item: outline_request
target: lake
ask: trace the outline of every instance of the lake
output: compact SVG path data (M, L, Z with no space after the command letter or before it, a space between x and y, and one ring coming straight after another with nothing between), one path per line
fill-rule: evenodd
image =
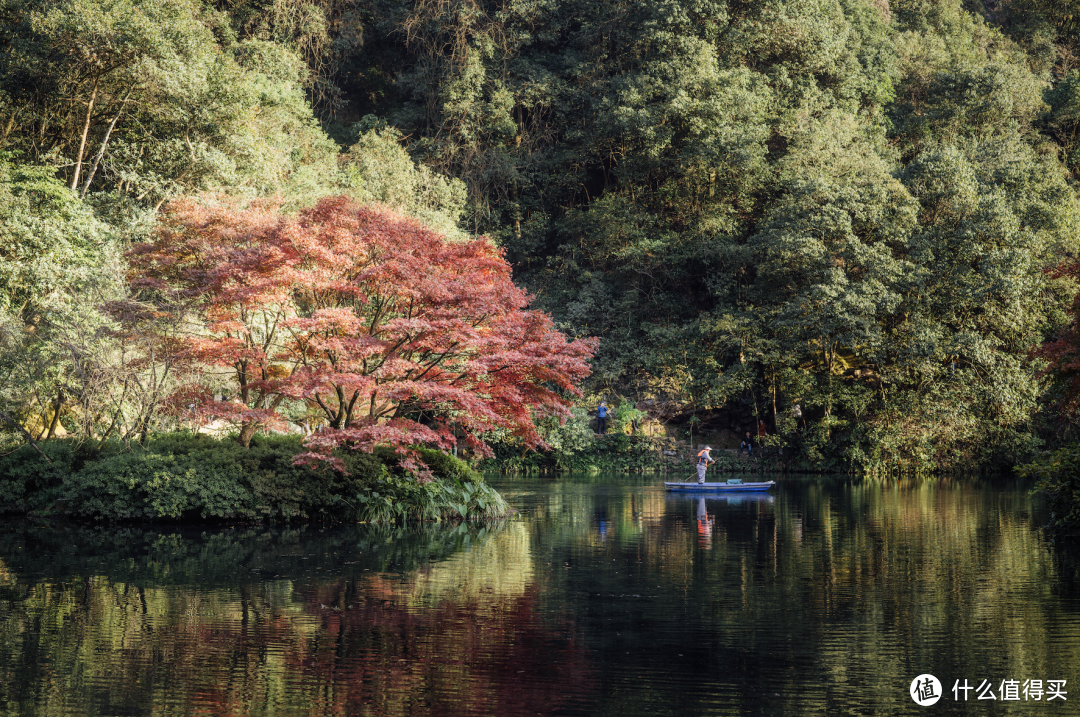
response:
M771 494L666 495L655 476L491 477L519 515L495 525L359 526L143 528L8 520L0 529L0 715L663 715L1080 714L1080 567L1048 545L1036 528L1044 519L1027 483L1011 477L883 480L780 476ZM909 690L919 675L916 696L935 705L920 707Z

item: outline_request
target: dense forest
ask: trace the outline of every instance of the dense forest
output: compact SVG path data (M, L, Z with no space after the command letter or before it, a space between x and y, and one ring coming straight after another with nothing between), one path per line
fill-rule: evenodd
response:
M1055 359L1037 349L1068 329L1076 290L1075 273L1054 270L1080 253L1076 174L1080 167L1080 19L1066 0L655 0L409 0L0 0L0 406L11 434L17 422L34 435L138 436L159 421L184 419L161 408L171 379L167 360L142 328L171 320L162 311L120 316L109 308L133 299L126 255L175 199L212 192L241 202L271 196L287 211L300 211L333 194L388 206L458 241L483 233L501 247L519 285L573 338L599 337L585 398L659 399L680 407L677 420L707 417L728 406L762 419L804 466L820 468L1006 466L1074 438L1067 384L1045 370Z

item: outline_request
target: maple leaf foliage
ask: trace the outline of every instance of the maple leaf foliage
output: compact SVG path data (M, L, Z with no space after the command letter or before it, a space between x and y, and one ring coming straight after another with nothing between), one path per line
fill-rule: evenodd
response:
M153 241L136 247L129 253L135 290L186 304L202 318L203 331L190 336L182 349L187 359L230 373L237 393L232 401L201 400L201 413L236 422L245 445L259 427L283 428L282 406L302 401L319 411L325 424L307 440L302 462L328 461L340 468L330 452L340 446L369 451L380 445L392 445L405 454L403 464L425 473L408 446L427 444L448 448L461 440L483 456L492 454L484 438L496 429L518 437L530 448L545 446L532 419L549 415L566 416L597 345L597 339L568 340L545 313L528 309L530 296L512 283L510 266L487 238L454 244L417 222L381 208L363 206L343 197L331 197L291 217L270 201L244 207L226 199L180 199L167 207Z

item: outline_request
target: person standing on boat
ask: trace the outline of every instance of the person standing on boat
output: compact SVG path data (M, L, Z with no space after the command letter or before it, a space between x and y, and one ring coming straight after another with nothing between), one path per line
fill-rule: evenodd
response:
M710 455L711 447L707 445L697 455L697 469L698 483L702 485L705 481L705 475L708 466L715 462L711 459Z

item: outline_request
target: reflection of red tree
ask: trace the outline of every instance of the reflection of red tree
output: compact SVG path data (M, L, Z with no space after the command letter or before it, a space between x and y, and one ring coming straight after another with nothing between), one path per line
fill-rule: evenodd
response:
M537 715L592 702L597 683L582 640L567 627L550 626L551 618L538 612L536 590L512 597L478 595L459 601L444 599L433 605L417 605L409 584L373 577L369 579L316 584L299 589L293 595L305 604L304 614L272 614L256 601L243 600L243 620L206 620L179 625L174 643L189 664L174 664L171 695L183 694L184 714L232 716L280 711L295 715Z
M342 446L368 451L385 444L398 447L403 467L416 466L411 446L426 444L448 449L460 441L484 456L492 453L485 440L495 431L517 437L528 448L545 446L533 419L567 415L577 385L590 371L587 361L597 348L597 339L567 340L547 314L528 308L532 297L512 283L512 269L500 250L485 238L455 244L408 218L357 204L343 197L327 198L293 217L269 200L247 206L224 198L179 199L165 208L152 242L137 245L130 253L134 289L185 307L202 328L185 333L176 361L213 366L232 381L233 400L219 400L198 381L179 396L183 409L236 424L245 447L260 428L285 428L284 406L302 401L325 425L306 439L301 461L345 466L331 452Z
M585 650L578 637L568 639L546 627L536 609L535 590L518 597L473 597L463 602L442 601L436 606L422 608L401 604L407 597L377 579L366 582L361 590L343 583L315 586L301 593L310 612L320 614L322 633L327 639L303 659L306 663L289 665L310 679L313 673L322 675L314 682L334 686L332 703L324 706L332 714L499 715L532 715L549 713L592 692L593 681Z

